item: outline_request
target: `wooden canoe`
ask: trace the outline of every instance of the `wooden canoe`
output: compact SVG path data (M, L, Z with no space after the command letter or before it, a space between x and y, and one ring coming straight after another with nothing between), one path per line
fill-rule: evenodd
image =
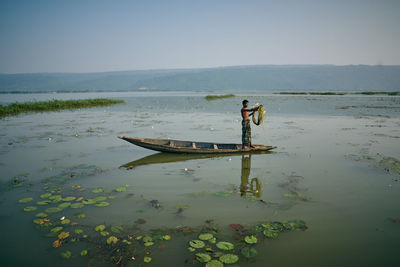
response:
M117 136L119 138L136 145L145 148L157 151L164 152L173 153L196 154L228 154L241 153L264 152L276 148L275 146L254 145L253 144L254 148L250 148L242 149L242 144L215 143L205 142L184 141L167 139L161 139L139 138L124 136Z

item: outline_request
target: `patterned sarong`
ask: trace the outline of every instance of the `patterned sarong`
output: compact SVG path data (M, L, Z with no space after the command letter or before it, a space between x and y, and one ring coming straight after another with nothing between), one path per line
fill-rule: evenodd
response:
M251 135L250 120L242 120L242 145L245 146L249 147L251 142Z

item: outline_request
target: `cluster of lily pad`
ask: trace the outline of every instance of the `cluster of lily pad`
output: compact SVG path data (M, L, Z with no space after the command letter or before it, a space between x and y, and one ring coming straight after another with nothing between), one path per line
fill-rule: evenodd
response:
M232 264L238 262L241 256L247 259L256 257L258 253L256 247L260 240L269 239L276 239L280 233L298 230L303 230L307 229L304 221L300 220L291 220L293 221L271 222L266 222L251 227L247 229L243 226L239 224L231 224L230 227L236 231L234 236L235 242L228 241L221 238L216 228L212 228L208 227L199 234L196 239L190 240L188 243L188 248L189 252L193 253L194 258L194 263L206 263L205 267L220 267L225 265L223 264Z

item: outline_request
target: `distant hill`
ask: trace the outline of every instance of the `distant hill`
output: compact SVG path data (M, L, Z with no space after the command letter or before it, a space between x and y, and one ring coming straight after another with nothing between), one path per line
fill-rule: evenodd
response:
M400 91L400 66L378 66L356 65L341 66L329 65L261 65L259 66L246 66L194 69L162 70L122 71L111 72L74 74L66 73L5 74L0 74L0 92L78 91L125 91L148 90L209 90L216 91L220 90L236 92L255 91Z

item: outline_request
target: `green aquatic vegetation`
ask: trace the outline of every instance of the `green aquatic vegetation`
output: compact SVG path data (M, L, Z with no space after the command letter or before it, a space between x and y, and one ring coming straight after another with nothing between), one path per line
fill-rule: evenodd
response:
M76 234L80 234L84 232L83 231L82 229L75 229L74 233L75 232Z
M80 253L81 256L86 256L88 253L88 251L86 250L82 250Z
M54 200L58 199L62 199L62 196L60 195L53 195L49 197L49 199Z
M110 233L106 231L102 231L99 233L103 236L108 236L109 234Z
M107 197L103 196L101 196L94 198L93 201L98 202L102 202L107 200Z
M46 101L30 102L20 103L16 102L5 106L0 104L0 117L10 116L15 115L22 113L33 112L41 112L56 111L68 109L88 108L92 107L105 106L117 104L126 103L122 100L116 100L110 99L99 98L95 99L69 100L54 100Z
M196 254L196 258L199 262L204 263L209 262L211 260L211 256L205 253L196 253L195 256Z
M79 213L74 215L76 218L84 218L87 216L83 213Z
M256 254L258 254L256 249L254 248L244 247L243 249L242 247L241 254L246 258L252 258L256 256L258 255Z
M69 259L72 255L73 254L69 251L64 251L66 252L63 252L60 254L62 258L67 259Z
M123 227L121 226L111 226L111 231L118 234L122 232L123 231Z
M275 230L267 229L263 231L263 234L268 238L272 239L276 239L278 237L279 231Z
M33 200L33 198L29 197L31 198L26 198L18 200L18 203L27 203Z
M224 266L223 263L217 260L212 260L208 262L207 261L206 267L222 267Z
M136 213L144 213L145 211L146 210L138 209L140 210L136 210Z
M143 237L143 242L149 242L153 240L153 238L152 237L147 235L148 236Z
M246 243L251 244L256 244L258 242L257 238L253 235L249 236L246 236L244 239Z
M70 207L75 209L78 208L83 208L84 206L84 204L82 203L73 203L73 205L72 203Z
M190 241L189 242L190 246L194 248L202 248L206 245L205 244L203 241L199 240L192 240Z
M216 245L219 249L224 250L230 250L234 249L234 245L232 243L224 241L221 241L216 244Z
M145 263L147 263L151 262L152 258L147 256L145 256L143 260L144 260Z
M64 224L69 224L70 222L70 220L68 219L63 219L65 220L61 220L61 224L66 225Z
M99 225L95 227L95 231L104 231L106 227L104 226L106 225Z
M100 207L105 207L110 205L110 203L108 202L103 201L103 202L96 203L95 206Z
M233 254L224 254L226 255L222 255L219 259L222 263L231 264L236 263L239 259L239 257L237 255Z
M63 209L67 208L67 207L71 206L71 203L69 202L65 202L60 204L59 203L58 208Z
M199 237L200 240L209 240L213 238L213 235L209 233L202 233L204 234L200 234Z
M70 235L70 233L68 232L61 232L58 236L59 239L65 239L69 237Z
M123 192L127 190L127 187L123 186L124 187L119 187L114 189L115 192Z
M205 96L205 98L207 101L216 100L228 98L232 98L236 96L233 94L226 94L224 95L209 95Z
M111 237L107 238L107 241L106 241L108 245L113 244L115 245L119 240L118 238L114 236L109 236Z
M164 240L168 240L167 241L171 239L171 236L169 235L164 235L163 238Z
M82 202L82 204L87 205L95 204L97 202L93 199L84 199Z
M115 199L117 197L113 195L111 195L107 197L109 198L107 199Z
M46 213L41 212L35 215L37 217L44 218L48 216Z
M221 192L217 192L213 194L214 196L221 197L228 197L232 195L233 191L228 191L230 192L224 191L219 191Z
M144 246L148 247L146 246L150 246L154 245L154 242L146 242L145 241Z
M76 199L77 198L73 196L69 196L69 197L62 198L63 201L67 202L72 201Z
M50 232L56 233L62 230L64 228L60 226L57 227L55 227L50 230Z
M43 200L45 201L39 201L35 203L38 205L47 205L51 203L51 201L47 200Z
M37 208L36 206L28 206L24 208L24 211L27 212L35 211Z
M100 188L102 187L94 189L91 191L94 193L100 193L104 192L104 188Z

